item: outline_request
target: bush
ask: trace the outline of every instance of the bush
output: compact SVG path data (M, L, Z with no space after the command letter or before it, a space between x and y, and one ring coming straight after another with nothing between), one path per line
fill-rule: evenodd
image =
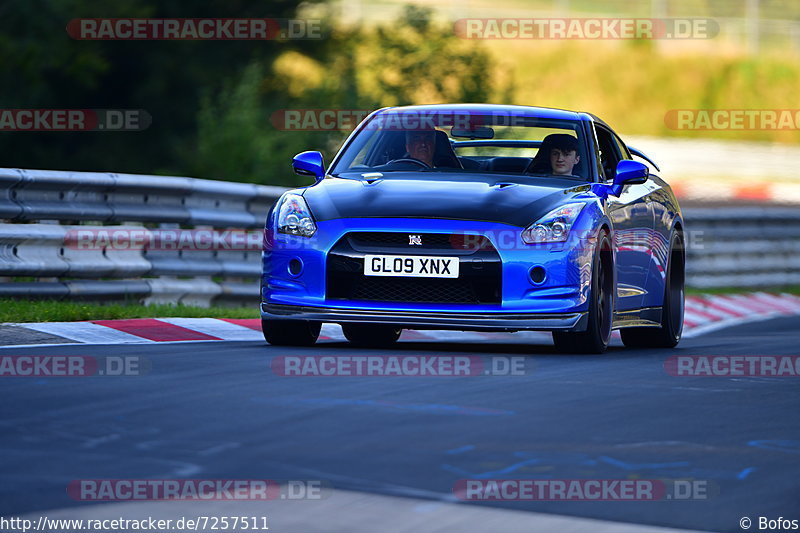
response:
M286 109L371 110L387 106L427 103L486 102L497 88L489 81L494 79L490 55L478 45L455 37L449 26L433 22L430 9L407 7L402 18L393 25L367 29L358 27L334 30L316 58L295 49L284 52L267 66L259 62L252 62L237 80L215 95L204 94L198 116L197 152L187 160L187 167L194 176L283 185L309 184L308 178L296 176L291 171L290 160L293 155L303 150L321 150L328 162L349 131L345 129L330 132L310 131L281 131L270 121L273 113Z

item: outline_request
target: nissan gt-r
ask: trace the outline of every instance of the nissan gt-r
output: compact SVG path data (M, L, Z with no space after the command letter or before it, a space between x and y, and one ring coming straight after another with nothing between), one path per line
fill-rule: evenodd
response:
M271 209L266 220L260 314L265 338L272 345L311 345L318 339L321 323L338 323L352 345L387 346L398 340L403 329L434 329L495 331L550 330L556 346L562 352L603 353L617 328L626 347L674 347L681 338L684 303L684 224L678 203L669 185L649 168L659 169L644 153L629 146L603 121L589 113L534 107L498 105L435 105L386 108L371 113L349 136L326 169L320 151L301 152L292 160L295 173L315 178L312 185L286 191Z

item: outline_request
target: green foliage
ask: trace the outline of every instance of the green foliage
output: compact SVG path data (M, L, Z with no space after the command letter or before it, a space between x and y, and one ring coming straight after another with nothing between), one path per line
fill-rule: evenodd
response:
M154 119L144 132L23 133L0 132L1 166L169 174L286 185L310 183L291 172L290 157L303 150L321 150L328 162L349 131L285 131L275 126L274 113L288 109L372 110L384 106L446 102L512 103L586 110L600 115L623 134L718 136L722 137L800 143L797 130L697 132L669 130L663 118L670 109L719 108L749 109L792 108L800 78L800 67L793 56L765 55L755 57L672 48L672 43L637 42L617 43L507 40L475 41L457 38L449 23L438 22L429 8L407 6L398 20L380 25L349 27L333 24L332 7L316 0L153 0L7 0L0 8L0 99L4 108L112 108L145 109ZM83 41L71 39L64 28L71 19L109 17L306 17L310 9L330 26L321 40L275 41ZM526 1L551 6L551 0L503 0L523 8ZM592 8L590 0L574 0L573 9ZM603 1L601 7L614 14L611 3ZM766 13L774 2L765 0L761 4Z
M453 35L451 28L431 22L432 10L420 7L407 6L399 23L377 28L375 39L369 39L369 51L365 46L362 52L368 57L362 69L377 81L373 97L383 105L407 105L417 103L420 95L430 101L451 102L484 102L489 99L491 90L489 82L492 72L488 53L474 46L466 46L464 41Z
M459 39L444 25L435 23L431 18L432 10L408 6L399 22L372 30L353 28L334 32L323 49L314 50L315 57L294 50L284 53L267 66L262 62L252 62L237 80L214 95L204 94L198 116L198 135L197 152L189 163L191 175L282 185L308 185L309 179L292 174L290 160L293 155L303 150L321 150L329 161L349 131L345 129L328 132L314 131L282 131L272 119L273 114L286 109L374 110L381 107L419 103L466 102L486 102L492 92L492 66L488 53L472 44Z
M57 301L0 299L0 323L45 322L114 319L163 317L259 318L258 306L235 308L214 307L206 308L182 305L169 305L103 304Z
M299 0L271 0L268 5L252 0L111 0L101 3L91 0L13 0L4 3L0 20L0 71L5 81L0 87L3 108L96 108L145 109L152 117L152 125L143 132L0 132L0 151L5 157L0 166L171 174L285 185L308 183L291 172L290 159L297 152L317 148L330 159L347 132L281 131L271 121L274 112L284 109L334 109L371 110L381 106L424 102L485 101L491 93L489 55L454 36L447 25L434 23L430 10L410 7L396 24L378 29L351 28L322 31L326 38L294 41L108 41L72 40L65 29L70 20L78 18L179 17L305 17L311 8L326 23L333 18L327 6Z
M258 63L252 63L245 70L238 83L226 86L214 102L208 93L204 94L201 100L201 107L198 117L198 142L197 157L191 163L190 173L214 176L225 176L230 174L233 169L237 169L240 181L269 182L267 170L276 163L268 150L269 140L265 134L267 123L259 89L263 76L263 70Z
M784 109L794 107L789 103L796 101L796 89L800 83L800 65L790 56L768 56L752 57L687 51L679 53L635 44L600 43L576 41L568 42L538 43L535 54L531 54L528 42L497 41L491 49L495 59L513 69L516 82L513 103L589 111L604 119L621 134L692 137L800 143L800 130L749 130L698 131L669 129L664 117L672 109Z
M223 80L236 78L252 60L268 61L283 51L284 43L273 41L108 41L73 40L65 31L69 21L77 18L180 17L293 17L301 0L270 0L269 5L254 0L111 0L100 2L93 0L6 0L0 10L0 73L4 81L0 88L0 98L3 108L122 108L147 110L153 118L153 124L144 132L6 132L0 133L0 151L3 155L2 166L12 167L155 173L186 173L184 162L195 141L196 122L200 96L207 89L218 89Z

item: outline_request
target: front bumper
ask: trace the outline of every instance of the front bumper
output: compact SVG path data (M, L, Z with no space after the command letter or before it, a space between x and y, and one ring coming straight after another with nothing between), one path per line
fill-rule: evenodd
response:
M262 317L277 319L298 319L337 323L353 322L390 324L407 327L411 329L440 329L496 331L543 330L582 331L586 329L587 312L567 313L496 313L486 314L459 312L460 313L429 311L422 312L370 309L352 309L287 305L262 303L261 308Z
M318 230L312 239L273 234L267 241L263 255L262 298L262 318L312 320L335 323L364 322L395 324L412 329L437 329L503 331L536 330L584 331L591 270L592 249L582 243L565 243L557 245L524 245L520 239L521 229L497 223L431 219L358 219L351 218L317 222ZM421 234L426 245L435 235L477 235L487 237L496 251L460 252L454 247L438 250L419 248L421 254L460 256L461 271L472 274L472 285L481 301L469 302L457 297L428 301L419 289L413 295L418 299L388 298L372 294L347 293L347 278L331 278L332 266L358 272L361 250L343 251L335 245L349 232L403 233L405 238L410 234ZM543 282L534 284L528 274L533 266L542 266L547 273ZM407 253L412 249L405 243L401 252L391 243L379 253ZM476 275L481 271L496 276L497 284ZM576 228L576 235L587 235L587 228ZM444 283L431 289L446 288ZM292 263L301 268L292 271ZM344 257L351 265L340 262Z

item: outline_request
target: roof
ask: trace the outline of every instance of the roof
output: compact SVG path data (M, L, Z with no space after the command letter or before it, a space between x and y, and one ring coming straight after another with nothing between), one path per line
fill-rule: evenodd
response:
M489 114L495 113L529 117L569 120L587 120L589 115L574 111L552 108L528 106L488 104L437 104L433 105L420 105L384 108L375 114L390 112L415 112L420 113L436 111L438 113L445 113L450 112L454 113Z

